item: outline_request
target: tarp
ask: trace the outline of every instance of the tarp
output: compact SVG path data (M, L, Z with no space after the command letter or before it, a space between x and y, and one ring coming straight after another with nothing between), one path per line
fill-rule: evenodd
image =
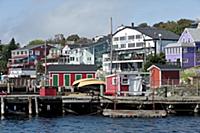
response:
M90 80L88 81L83 81L79 83L78 87L82 87L90 85L105 85L105 82L100 80Z
M73 82L72 86L74 86L78 84L83 81L92 81L90 80L94 81L99 79L91 78L85 78L83 79L77 80Z

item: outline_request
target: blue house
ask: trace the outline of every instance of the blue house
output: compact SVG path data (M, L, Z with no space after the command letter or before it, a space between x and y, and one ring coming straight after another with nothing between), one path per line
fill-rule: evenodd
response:
M196 28L187 28L184 30L177 43L172 43L165 46L165 52L166 60L169 62L174 63L178 63L180 64L182 68L188 68L198 66L200 65L200 25Z

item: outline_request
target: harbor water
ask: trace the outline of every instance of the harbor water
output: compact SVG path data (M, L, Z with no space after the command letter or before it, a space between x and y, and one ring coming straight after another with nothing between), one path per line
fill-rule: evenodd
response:
M200 133L200 116L193 117L195 116L171 116L164 118L110 118L99 116L66 116L50 118L44 117L34 117L10 116L12 117L7 117L0 120L0 133L152 133L173 133L171 132L178 133Z

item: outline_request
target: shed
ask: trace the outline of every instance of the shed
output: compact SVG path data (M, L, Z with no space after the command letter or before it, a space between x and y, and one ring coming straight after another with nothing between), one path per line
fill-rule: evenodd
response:
M181 70L179 66L174 65L160 64L156 64L151 66L146 70L150 71L150 87L153 88L157 88L168 85L178 85L180 81L180 70Z
M97 68L95 65L82 65L84 64L78 65L60 64L56 65L49 65L47 68L49 79L49 85L52 86L57 87L61 87L70 88L72 86L73 82L80 79L89 78L95 78L95 75Z
M144 90L143 84L144 82L144 76L148 75L148 73L142 72L119 72L121 73L117 73L106 76L106 90L105 95L114 95L116 94L125 96L126 95L142 95L142 94Z

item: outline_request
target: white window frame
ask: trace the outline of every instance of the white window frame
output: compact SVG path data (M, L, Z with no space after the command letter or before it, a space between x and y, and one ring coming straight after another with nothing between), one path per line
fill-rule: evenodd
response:
M117 85L117 77L112 77L112 85Z
M183 58L183 63L188 63L188 58Z
M34 54L39 56L40 55L40 51L38 50L37 50L34 52L36 53Z

